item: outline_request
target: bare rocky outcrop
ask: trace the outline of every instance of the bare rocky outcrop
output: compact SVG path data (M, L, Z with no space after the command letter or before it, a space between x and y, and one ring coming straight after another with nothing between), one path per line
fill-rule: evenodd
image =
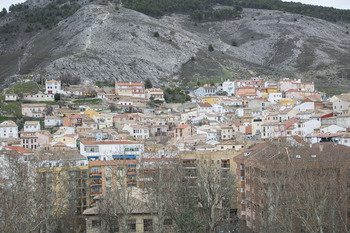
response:
M314 81L321 86L335 86L349 83L350 73L348 66L350 59L350 36L346 33L349 25L342 23L333 23L322 20L294 14L266 10L244 9L241 19L198 23L191 21L187 15L175 14L156 19L135 11L123 8L116 10L113 5L104 5L90 4L82 7L72 16L62 21L53 29L39 32L24 42L17 40L17 44L25 44L23 50L8 54L8 63L17 66L17 53L21 58L21 70L23 74L37 72L49 78L56 78L62 73L67 71L79 76L85 81L98 80L141 81L149 78L158 85L185 84L195 78L208 78L219 75L223 70L235 78L242 78L254 75L260 75L269 78L296 77ZM209 44L213 44L214 52L206 52ZM154 36L155 31L159 33L159 37ZM3 78L8 77L8 73Z

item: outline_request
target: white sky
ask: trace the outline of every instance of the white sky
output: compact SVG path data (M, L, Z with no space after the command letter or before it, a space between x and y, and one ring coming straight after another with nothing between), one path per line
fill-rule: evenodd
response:
M281 1L296 2L300 2L305 4L318 5L324 6L337 8L342 9L350 9L350 1L348 0L297 0L293 1L289 0L283 0Z
M299 2L307 4L318 5L326 6L331 7L342 9L350 9L350 0L297 0L293 2ZM20 3L24 2L26 0L0 0L0 10L4 8L7 8L7 10L9 6L13 4ZM288 0L282 0L285 1L290 1Z

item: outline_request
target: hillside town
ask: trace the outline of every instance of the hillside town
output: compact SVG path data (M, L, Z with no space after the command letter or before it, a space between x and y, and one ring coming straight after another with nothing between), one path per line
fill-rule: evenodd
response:
M181 189L189 191L203 186L200 176L202 167L210 167L220 172L221 181L233 185L234 198L227 203L223 195L218 202L207 207L214 213L226 210L207 222L210 232L228 232L238 225L254 232L266 229L264 224L274 218L273 212L268 205L272 205L268 195L262 194L271 182L276 183L276 173L283 173L287 168L280 165L284 161L303 169L294 173L306 177L308 169L315 171L315 163L320 163L317 169L328 170L330 164L343 177L350 177L350 93L329 96L316 90L313 82L284 78L277 81L267 80L261 77L253 77L246 80L227 80L220 83L205 84L191 90L181 90L188 96L183 103L172 101L164 90L149 83L115 82L114 86L68 85L59 80L45 80L40 91L36 93L25 93L19 94L9 91L3 94L2 106L13 103L20 103L21 119L2 113L3 117L0 124L1 156L3 171L0 178L5 184L9 177L5 171L14 157L30 167L29 176L33 176L54 193L63 191L71 194L55 198L56 206L60 200L71 207L77 216L83 216L86 233L101 232L102 216L103 197L106 193L133 190L128 205L137 203L137 208L130 208L126 222L116 224L111 232L121 232L125 228L129 232L175 232L176 219L170 214L160 214L159 205L154 204L149 208L153 196L147 191L157 180L151 175L163 170L173 171L164 183L177 183L171 180L181 171ZM346 223L341 229L349 230L350 216L349 205L344 204L345 211L338 213ZM285 215L283 226L293 225L293 232L300 232L299 225L294 226ZM302 195L304 199L312 192L304 193L290 189L289 195ZM158 222L162 222L161 231L155 231ZM63 180L68 182L64 189L60 189ZM48 226L40 226L41 231L46 232ZM287 232L282 230L270 229L270 232ZM313 177L315 182L323 174ZM292 206L303 206L301 201ZM314 229L307 232L323 232ZM322 191L321 180L318 187ZM333 194L340 195L341 191ZM313 227L318 223L312 222ZM342 230L334 232L347 232Z

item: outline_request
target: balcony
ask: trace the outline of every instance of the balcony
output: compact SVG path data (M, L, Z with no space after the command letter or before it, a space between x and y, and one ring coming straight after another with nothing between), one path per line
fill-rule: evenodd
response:
M94 173L90 173L90 177L93 178L101 178L102 174L101 172L92 172Z
M223 164L225 163L221 164L221 168L224 169L230 169L230 164Z
M113 155L113 159L116 160L121 160L125 159L127 160L136 159L136 156L134 155Z
M102 182L94 182L90 184L90 187L102 187Z
M99 195L103 193L101 192L91 192L90 196L92 197L96 197L94 196Z

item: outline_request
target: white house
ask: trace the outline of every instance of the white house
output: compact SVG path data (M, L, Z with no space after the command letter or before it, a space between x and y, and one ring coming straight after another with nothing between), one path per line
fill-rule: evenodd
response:
M209 113L213 112L213 108L211 104L207 102L197 102L197 112L200 113Z
M165 101L164 97L164 93L162 89L158 88L150 88L145 90L145 96L148 100L149 99L153 97L154 100Z
M52 94L61 93L61 81L51 80L47 81L46 80L45 88L46 86L45 94Z
M90 160L106 160L127 159L141 159L141 156L144 150L144 144L136 142L133 141L121 140L119 141L86 141L80 142L80 154L86 157Z
M315 119L311 119L309 120L304 120L294 123L293 135L297 135L303 137L305 137L310 135L315 132L314 131L315 129L319 129L321 126L321 121L319 121Z
M223 82L223 86L222 84L223 90L225 92L227 92L227 96L234 96L235 92L235 82L233 81L228 80L228 81Z
M216 95L217 89L215 87L205 86L204 87L200 87L194 91L194 95L197 97L201 97L210 96Z
M339 127L340 126L347 128L350 128L350 114L344 114L342 115L338 115L336 118L336 123Z
M223 98L219 103L220 105L229 106L239 106L243 105L243 101L240 99L239 99Z
M8 120L10 121L5 121L1 123L0 124L0 138L3 139L12 138L17 139L18 137L18 127L15 122Z
M63 137L64 135L75 134L75 127L65 127L61 126L53 135L53 137L54 139L59 137Z
M296 109L301 112L304 112L309 110L313 110L315 109L314 102L306 102L302 103L294 107Z
M24 132L33 132L40 131L41 127L40 129L40 121L26 121L24 124Z
M131 136L135 139L145 139L149 138L150 132L148 131L150 131L148 127L144 126L135 125L131 125L125 124L123 128L123 130L125 130L129 132Z
M197 131L198 136L200 134L206 135L206 138L208 141L212 141L217 139L217 131L209 128L198 128Z
M350 147L350 133L346 133L341 136L337 138L338 142L338 144L344 145Z
M30 101L54 101L54 94L48 94L40 93L40 92L36 94L24 93L23 96L23 100Z
M282 100L282 93L278 92L276 93L270 93L268 97L268 101L274 104L281 100Z
M18 99L18 95L14 94L6 94L5 97L5 101L17 101Z
M62 118L54 116L45 116L44 125L45 128L53 127L57 127L62 125Z
M119 101L118 104L124 106L132 106L133 104L133 102L131 101Z
M337 96L339 98L333 102L333 111L336 112L343 114L345 114L349 113L350 103L350 94L344 94Z
M213 104L212 107L213 107L213 111L217 113L225 113L225 110L223 106L218 104Z
M321 127L320 132L323 133L327 133L334 134L341 131L346 132L346 128L336 125L328 125L330 126L325 126Z

